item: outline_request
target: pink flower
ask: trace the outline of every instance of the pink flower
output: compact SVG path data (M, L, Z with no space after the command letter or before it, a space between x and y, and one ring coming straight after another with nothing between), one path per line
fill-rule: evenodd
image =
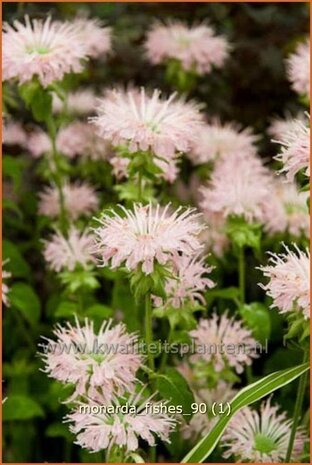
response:
M122 395L127 392L133 392L136 379L136 373L142 363L142 357L135 349L138 339L136 334L127 334L126 327L122 322L112 327L112 320L104 320L98 332L94 332L94 323L86 318L82 327L76 317L76 326L72 326L68 321L65 327L58 324L52 333L57 337L56 341L43 337L46 343L40 345L43 347L42 358L45 364L44 371L51 377L63 383L71 383L75 386L75 390L69 401L80 396L96 400L102 398L105 404L111 401L112 397Z
M271 202L269 202L265 205L264 214L264 227L267 232L272 233L283 232L287 231L291 234L298 237L304 235L309 238L310 228L310 223L309 212L307 204L307 200L309 196L309 192L299 192L297 185L293 182L288 182L284 179L278 178L275 176L272 180Z
M68 93L66 97L66 109L69 113L77 115L85 115L94 113L97 103L98 98L94 92L91 88L87 88ZM56 113L61 113L64 109L64 102L55 94L53 94L53 111Z
M305 122L306 120L305 114L303 112L299 112L294 118L291 114L286 114L284 118L273 118L270 123L270 125L267 131L269 135L275 139L279 140L279 139L283 138L284 134L288 132L296 129L297 125L297 121Z
M27 135L24 129L20 123L16 121L8 121L3 124L2 131L2 143L6 145L18 145L21 147L25 147L26 145L27 139Z
M194 140L193 148L187 155L194 164L201 164L216 160L218 158L224 158L240 156L243 157L256 156L256 148L255 144L259 138L255 135L254 135L251 128L246 128L242 129L233 123L227 123L222 125L217 120L211 124L207 124L200 129L197 136Z
M123 179L128 177L127 169L130 162L131 161L127 158L120 157L118 156L113 156L109 161L109 162L113 168L113 173L117 180Z
M203 228L198 219L201 214L195 213L195 209L188 208L183 211L182 207L169 214L170 204L163 208L159 205L155 207L151 204L144 206L135 203L132 211L120 205L121 215L113 210L99 218L100 226L94 230L97 242L96 251L100 256L104 266L110 266L114 269L120 266L125 265L129 271L136 270L140 265L145 275L153 272L155 261L163 265L167 264L177 253L181 252L188 255L193 254L201 250L202 246L197 237Z
M155 23L148 33L145 45L147 56L151 63L155 64L164 63L171 59L180 61L182 68L186 70L194 71L198 74L205 74L210 72L213 67L220 68L224 63L228 56L230 49L229 44L225 38L221 36L216 36L214 30L205 24L189 27L181 22L177 21L173 21L167 24Z
M308 249L304 252L294 245L295 251L291 251L288 247L284 246L287 253L278 255L270 253L269 265L258 268L263 272L264 276L271 280L265 285L259 284L273 300L271 307L277 307L281 314L296 311L302 311L305 318L310 318L310 254Z
M281 152L276 157L277 160L281 161L284 165L280 172L282 173L286 173L287 178L291 181L300 170L304 170L305 175L310 176L310 127L305 123L299 120L295 120L289 130L282 135L278 141L273 141L281 145Z
M256 348L256 341L252 336L251 331L243 326L242 322L229 317L226 313L218 317L215 312L209 319L200 319L198 327L189 333L198 348L197 353L190 358L193 363L201 360L207 363L212 363L212 365L217 372L222 371L225 367L229 366L235 369L238 374L242 373L245 365L251 365L252 359L257 357Z
M37 77L42 85L46 87L54 81L62 80L66 73L82 71L81 60L87 57L87 50L80 36L76 26L67 22L62 23L58 21L53 22L49 16L45 21L38 19L30 20L26 14L24 24L16 19L11 27L8 23L4 23L3 42L3 79L7 80L16 78L21 84L31 80L33 77Z
M98 209L99 204L97 196L93 188L88 183L66 183L63 187L64 202L67 213L72 220L76 220L79 216L92 214L96 210ZM39 194L39 213L53 218L59 216L60 212L60 208L59 193L56 187L50 186Z
M207 187L202 187L200 191L202 195L202 200L200 206L206 215L215 214L221 214L225 218L231 215L243 216L249 222L257 221L261 222L263 219L263 212L264 206L271 200L270 181L268 171L264 168L259 159L252 157L247 158L237 157L230 157L230 158L219 160L214 169Z
M91 119L97 127L100 135L114 146L125 145L130 152L151 151L152 156L167 163L181 152L187 152L191 147L195 132L201 124L202 119L197 105L177 100L176 94L172 94L168 99L160 99L160 91L154 90L152 96L148 96L142 87L140 94L130 91L110 92L102 101L98 111L98 116Z
M126 452L136 451L139 447L139 439L143 439L151 446L155 446L155 436L159 437L162 441L170 442L169 437L170 433L175 428L176 421L168 415L162 411L168 401L161 401L157 402L152 400L154 395L145 400L142 394L144 388L138 393L133 393L127 401L127 405L133 408L122 414L118 409L121 405L118 399L113 399L112 404L107 406L104 397L97 402L93 401L86 403L78 404L75 411L66 417L66 421L72 423L70 430L77 435L76 444L93 452L97 452L104 449L108 449L108 453L114 445L124 448Z
M89 264L95 261L94 257L91 253L91 248L93 244L93 236L87 232L81 232L73 226L72 226L66 239L58 230L49 241L44 241L45 246L43 251L44 257L50 268L58 273L63 269L73 271L77 265L87 268Z
M226 220L221 213L213 213L208 210L204 211L204 216L205 222L207 226L203 231L200 236L202 241L205 245L205 250L213 252L217 257L222 257L230 245L229 239L226 233Z
M40 127L36 128L29 134L27 144L27 148L32 156L35 158L39 158L44 154L51 152L52 148L52 144L50 138L47 133L42 130Z
M167 297L164 303L166 306L171 305L175 308L179 308L184 306L188 301L194 306L197 300L204 305L206 303L202 293L207 289L211 288L215 285L213 281L205 276L214 268L205 265L205 257L194 256L176 255L172 261L172 272L175 277L167 279L165 286ZM163 305L163 300L159 297L155 297L154 301L156 306L160 306Z
M310 96L310 43L308 38L304 43L300 43L297 47L296 51L290 55L286 62L287 69L287 73L288 77L292 84L292 88L299 94L307 95Z
M2 261L2 302L5 306L9 307L10 306L9 297L8 299L9 291L9 287L5 281L4 281L12 276L11 273L5 270L4 267L6 264L8 260L4 260L6 261Z
M79 17L74 20L74 25L77 29L81 40L85 45L87 49L87 53L90 57L95 58L103 57L110 51L111 47L111 28L107 27L104 27L101 21L95 18L90 19L82 17Z
M222 456L227 459L234 455L237 462L264 462L275 463L284 461L286 455L292 427L292 420L286 418L286 412L278 413L280 406L271 404L269 399L262 403L258 412L249 407L245 407L235 414L231 420L221 440L221 444L226 450ZM304 445L308 439L306 434L302 428L297 428L291 460L293 462L299 460L304 450Z

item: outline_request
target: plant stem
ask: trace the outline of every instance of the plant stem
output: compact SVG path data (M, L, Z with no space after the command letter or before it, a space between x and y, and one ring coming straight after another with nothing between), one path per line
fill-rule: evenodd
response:
M145 297L145 336L147 347L148 363L149 367L153 372L154 370L154 360L153 355L150 351L150 346L152 342L152 315L151 300L150 295L148 292Z
M168 357L168 353L170 346L172 335L172 329L171 325L169 330L168 337L168 343L169 347L168 348L168 352L167 350L163 352L161 359L159 370L161 372L163 372L166 366L167 361Z
M300 378L298 387L296 400L294 410L293 418L293 422L290 436L285 461L285 463L290 463L295 437L296 432L301 414L303 401L306 388L307 380L307 372L305 372ZM309 349L304 349L303 363L307 362L309 357Z
M143 171L139 170L138 177L138 201L140 202L142 201L143 187L143 179L142 172Z
M244 247L240 247L239 249L238 258L238 264L239 284L240 298L241 304L245 304L245 264Z

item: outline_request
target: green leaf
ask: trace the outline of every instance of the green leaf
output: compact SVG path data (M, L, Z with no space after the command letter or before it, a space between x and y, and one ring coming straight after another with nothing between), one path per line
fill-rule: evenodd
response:
M44 413L40 405L34 400L28 397L21 395L10 395L6 401L3 405L3 421L24 420L28 420L37 417L43 417Z
M58 437L62 437L66 439L71 440L73 439L73 436L66 425L62 423L52 423L52 424L48 426L45 432L46 437L51 437L53 438Z
M77 303L69 301L62 301L58 306L54 314L54 317L59 318L66 318L74 316L77 312L78 310Z
M194 401L194 397L192 392L189 387L185 379L176 369L172 368L168 368L164 374L156 374L156 388L162 397L169 400L171 405L182 407L183 414L188 415L191 419L192 412L191 405Z
M235 413L242 408L261 399L278 389L288 384L306 372L309 368L309 363L305 363L288 369L275 372L243 388L230 402L230 414L227 416L222 416L212 430L196 444L194 448L182 459L181 463L201 463L212 453L228 424Z
M104 319L109 318L112 316L113 312L112 308L108 307L108 306L100 304L95 304L88 308L84 314L87 317L92 318L97 318Z
M3 256L3 260L8 260L4 268L11 273L14 278L25 278L29 277L30 273L30 268L28 264L23 257L19 250L17 246L10 241L4 239L2 244Z
M247 223L244 218L240 217L231 217L228 221L226 229L228 235L233 243L235 247L239 249L246 246L250 247L258 251L260 249L261 229L260 224Z
M253 336L263 344L270 337L271 329L271 320L268 308L263 304L259 302L252 302L254 303L242 305L239 310L241 315L243 319L247 324L248 327L252 330Z
M224 299L233 300L239 299L240 295L240 290L236 287L232 286L227 288L221 289L212 289L208 291L207 291L206 295L209 297L220 297Z
M41 122L48 121L52 113L52 96L49 90L45 89L41 86L39 82L35 81L31 81L19 86L20 97L24 100L26 107L32 111L33 116L36 121Z
M26 284L21 282L19 282L12 285L10 293L10 299L11 305L19 310L23 315L26 320L33 326L37 324L39 320L40 316L40 302L38 297L33 288Z

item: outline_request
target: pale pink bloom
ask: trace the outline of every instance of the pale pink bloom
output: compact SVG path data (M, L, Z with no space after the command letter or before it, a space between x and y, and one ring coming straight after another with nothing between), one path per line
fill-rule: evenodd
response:
M289 130L282 135L278 141L273 141L281 145L281 151L275 158L283 163L283 167L280 172L285 173L288 179L291 181L300 170L304 170L305 175L310 176L310 126L299 120L295 120Z
M242 322L233 318L228 316L226 312L219 317L215 312L209 319L201 319L196 329L192 330L189 334L193 339L198 349L196 354L191 356L191 361L194 362L201 360L207 363L212 363L214 368L218 373L228 366L234 368L238 374L242 373L245 365L251 365L252 359L257 357L256 348L256 341L252 336L252 332L244 326Z
M288 182L280 177L275 176L272 180L271 202L269 202L265 205L264 214L264 227L267 232L272 233L283 232L287 231L294 236L300 237L302 234L309 238L310 228L310 221L309 212L307 204L307 200L309 197L309 192L300 192L295 182Z
M225 219L231 215L243 216L249 222L257 221L262 223L263 219L263 211L264 207L271 198L270 186L271 182L268 172L261 163L260 159L253 157L244 158L240 157L230 157L230 158L219 160L215 167L207 187L203 187L199 190L202 195L202 200L200 204L201 209L208 215L212 213L222 214Z
M64 199L65 208L68 215L72 220L75 220L82 215L86 216L91 214L98 209L99 203L96 193L92 186L91 186L85 182L83 183L76 182L74 183L65 183L62 188ZM60 202L58 189L54 186L48 186L39 195L39 213L53 218L58 217L60 213Z
M199 394L195 392L195 400L197 405L204 404L207 406L207 413L200 412L194 413L189 423L184 425L181 430L183 438L190 440L194 442L209 433L218 421L218 417L213 415L212 407L215 403L215 412L217 412L221 402L226 410L227 406L226 403L234 397L236 391L232 387L230 383L220 380L214 388L210 389L202 389Z
M196 213L196 209L179 207L176 211L169 213L170 204L163 208L158 205L154 207L151 203L144 206L138 203L134 205L132 211L120 205L121 213L111 210L110 214L104 214L99 220L100 226L94 230L96 237L96 251L102 260L103 266L109 266L114 269L124 264L129 271L137 270L140 265L144 274L149 274L153 272L155 261L165 266L179 252L189 255L199 252L202 248L198 235L203 227L199 221L200 214Z
M211 272L213 268L205 264L205 257L201 257L198 255L193 256L177 255L173 257L171 265L173 276L172 278L167 279L165 286L166 295L167 295L165 303L161 297L155 297L154 302L156 306L171 306L178 308L183 307L188 301L194 306L198 300L204 306L206 302L204 297L202 294L207 289L211 288L216 284L206 276Z
M31 80L33 77L37 77L42 85L46 87L54 81L62 80L66 73L82 71L81 60L87 57L87 49L82 40L76 26L72 23L55 21L53 22L49 16L45 21L38 19L30 20L26 14L24 23L15 20L12 26L6 23L4 23L2 41L3 50L2 61L3 79L6 80L17 78L20 84Z
M208 226L202 232L200 237L202 241L205 245L205 250L213 252L217 257L222 257L230 245L229 239L226 233L226 220L221 213L215 213L204 211L204 216L205 222Z
M32 156L35 158L39 158L44 154L51 152L52 146L51 140L48 134L38 127L31 131L28 137L27 144L27 148Z
M148 398L144 398L142 392L144 388L138 393L133 393L127 401L127 405L134 407L123 413L117 411L121 404L117 398L113 399L111 404L107 405L104 396L97 401L90 401L87 403L77 403L76 409L66 417L66 421L73 423L70 427L71 432L77 435L76 444L93 452L97 452L106 449L110 450L115 445L124 448L126 452L136 451L139 447L139 439L143 439L151 446L156 446L155 436L166 442L170 442L169 436L176 424L175 420L162 411L166 405L167 401L153 401L154 394ZM107 409L111 406L111 410Z
M140 151L152 151L151 156L162 160L167 163L181 152L187 152L191 147L195 132L202 123L202 117L199 112L198 106L190 102L186 102L177 99L176 94L172 94L168 99L161 99L159 90L155 90L151 96L147 95L143 87L139 95L132 91L125 92L121 91L110 92L108 96L103 99L98 109L98 116L91 119L98 129L100 135L114 146L125 145L131 154Z
M63 383L72 383L75 389L69 401L80 396L97 400L103 398L105 404L115 397L134 390L136 379L136 373L142 364L142 357L135 348L138 342L138 338L136 334L127 333L126 326L122 323L112 326L112 320L104 320L98 332L95 332L94 323L86 318L82 327L75 317L76 326L72 326L68 321L64 327L57 323L53 333L56 337L56 341L42 336L46 342L41 345L43 349L42 358L45 364L44 370L49 376Z
M81 232L72 225L68 233L68 238L64 237L58 230L49 240L44 240L44 248L43 255L51 270L58 272L65 270L73 271L77 265L86 268L91 263L95 261L95 259L91 252L91 250L93 243L93 236L89 233L87 231Z
M228 57L230 49L230 46L226 38L222 36L216 36L214 30L206 24L195 25L190 27L179 21L173 21L167 24L155 23L147 35L145 46L147 56L151 63L155 64L164 63L171 59L178 60L183 68L188 71L194 71L198 74L202 75L210 72L213 67L220 68Z
M263 272L264 276L270 279L267 285L259 284L273 300L271 307L276 307L282 314L294 311L301 311L306 319L310 318L310 254L308 249L302 251L294 244L295 251L291 251L286 245L285 247L286 253L277 255L277 254L270 253L269 265L258 268Z
M7 279L11 277L12 276L11 273L5 270L4 267L8 260L4 260L6 261L2 261L2 302L5 306L9 307L10 306L9 297L8 299L9 291L9 287L5 281Z
M79 115L86 115L90 114L95 113L95 109L97 104L98 98L92 89L87 88L68 93L66 97L66 111L72 114ZM53 94L53 111L56 113L61 113L64 109L64 102L55 94Z
M3 124L2 131L2 143L6 145L18 145L22 147L26 146L27 139L27 135L24 129L20 123L16 121L8 121Z
M74 20L73 24L77 28L81 41L86 45L88 57L97 58L105 56L111 49L111 28L107 27L104 27L101 21L94 18L89 18L79 17Z
M288 77L292 84L292 88L299 94L307 95L310 96L310 43L309 38L303 43L300 43L297 47L296 51L290 55L286 62L287 69L287 73Z
M223 125L218 121L215 121L210 124L207 124L199 129L197 136L194 140L193 149L186 154L194 164L201 164L216 160L218 158L224 158L241 156L242 157L247 157L256 155L256 148L255 144L259 138L253 133L251 128L242 128L234 123L227 123Z
M305 122L306 120L305 114L302 112L298 112L295 117L288 113L282 118L277 117L272 119L270 122L270 125L267 131L269 135L275 139L279 140L279 139L283 138L284 134L290 131L295 130L297 125L297 121Z
M283 462L287 453L288 444L290 439L292 424L292 420L288 419L285 412L279 413L280 407L277 405L271 405L270 398L261 404L259 412L249 407L245 407L235 414L221 439L221 444L226 450L222 456L227 459L234 455L237 462L250 462L254 463L261 462L272 463ZM299 461L300 457L304 451L304 445L308 439L304 430L300 426L296 432L293 450L291 460L293 462Z
M129 177L128 176L127 169L130 162L130 159L122 157L116 156L115 156L110 159L109 158L109 162L113 168L113 171L112 169L114 175L117 179L118 180Z

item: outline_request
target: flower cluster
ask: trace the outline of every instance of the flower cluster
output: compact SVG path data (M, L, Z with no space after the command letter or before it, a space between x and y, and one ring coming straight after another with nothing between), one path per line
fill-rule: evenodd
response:
M308 38L305 42L299 44L295 52L289 56L286 63L288 76L293 88L297 93L310 96L310 42Z

